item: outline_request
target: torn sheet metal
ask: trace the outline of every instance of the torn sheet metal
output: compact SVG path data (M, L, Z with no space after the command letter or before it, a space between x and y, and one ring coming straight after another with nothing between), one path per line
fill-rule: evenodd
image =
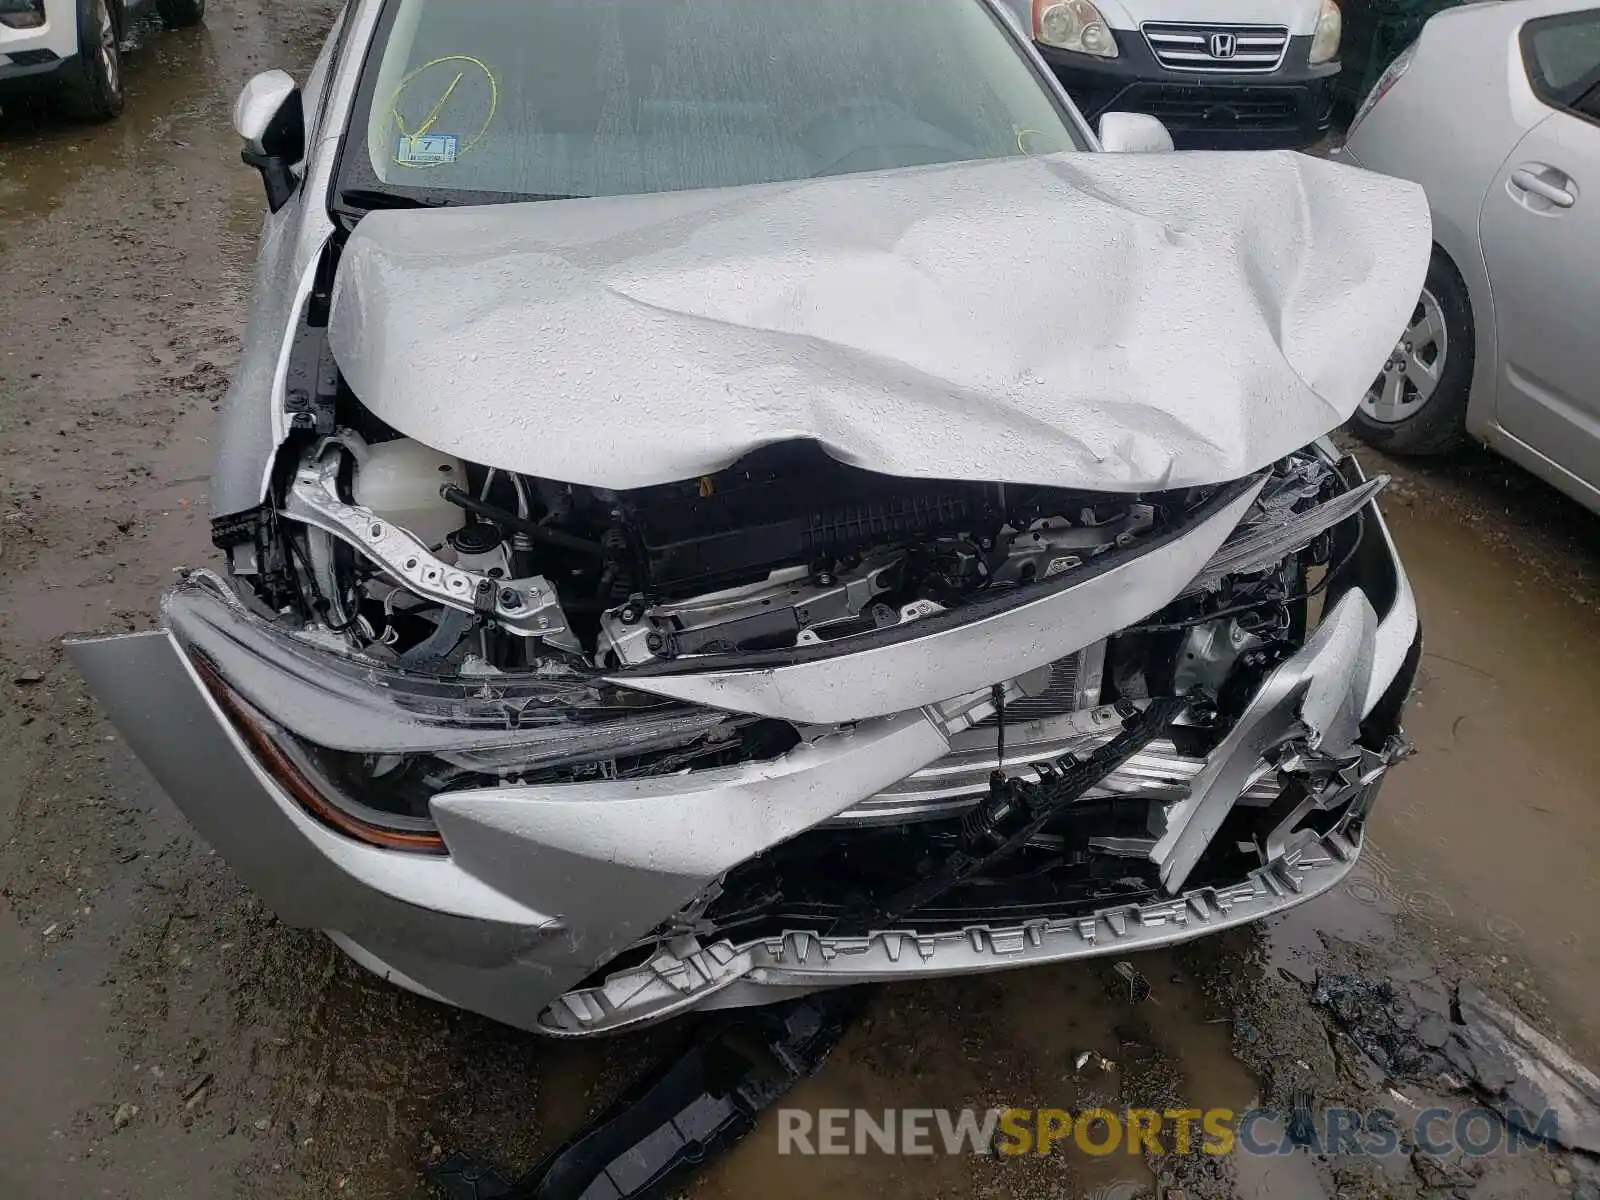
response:
M1258 775L1265 756L1295 737L1303 737L1310 748L1337 755L1348 753L1354 745L1371 676L1377 618L1366 595L1357 588L1344 597L1323 620L1301 651L1275 670L1191 785L1189 795L1168 814L1168 827L1151 852L1169 894L1178 893L1243 792Z
M1353 411L1412 309L1427 267L1431 236L1427 201L1414 185L1289 153L1115 155L1077 154L925 167L753 187L448 210L373 212L350 237L336 282L330 336L336 359L365 406L419 442L488 465L590 486L632 488L723 470L754 448L786 439L813 438L841 462L902 477L996 480L1134 492L1237 480L1338 426Z

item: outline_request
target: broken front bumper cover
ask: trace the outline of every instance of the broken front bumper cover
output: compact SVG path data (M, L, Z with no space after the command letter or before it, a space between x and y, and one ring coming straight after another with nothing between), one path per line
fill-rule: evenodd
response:
M690 939L665 947L642 966L610 976L602 985L566 993L541 1016L540 1029L550 1035L572 1037L644 1026L693 1010L757 1003L801 990L1001 970L1161 948L1281 913L1334 887L1353 868L1361 846L1360 821L1353 813L1335 829L1229 887L1202 887L1168 900L1110 907L1082 917L1040 921L1000 928L979 926L930 934L891 930L860 936L834 937L798 931L737 945L725 940L702 946Z
M1023 604L970 624L929 630L952 648L871 691L872 708L892 697L905 708L820 732L774 759L643 778L512 785L435 795L430 805L441 853L409 854L364 843L320 820L282 786L202 674L211 671L278 725L359 753L462 744L487 753L529 736L502 720L518 681L491 677L472 687L413 678L339 655L251 613L217 580L198 575L168 599L165 631L74 644L70 651L121 731L201 834L287 923L327 931L361 963L411 989L525 1028L560 1034L598 1032L716 1004L750 1003L855 980L981 971L1161 944L1264 916L1326 889L1348 870L1360 841L1359 816L1389 759L1386 748L1414 671L1419 633L1414 601L1375 506L1367 507L1368 535L1326 598L1327 616L1315 637L1260 688L1250 721L1202 764L1150 748L1109 791L1119 794L1153 772L1184 792L1167 822L1171 845L1155 850L1171 899L1016 925L982 920L961 931L870 930L861 938L825 938L804 931L665 953L706 964L705 985L657 954L671 998L629 969L591 987L616 956L636 950L738 866L817 829L870 823L888 795L904 811L904 782L951 759L953 734L976 720L971 697L955 704L940 663L991 660L1037 669L1093 640ZM1344 817L1336 827L1275 842L1268 865L1225 886L1186 887L1185 841L1262 785L1263 768L1249 754L1266 746L1339 760L1339 787L1306 799ZM1247 498L1236 493L1191 531L1154 552L1141 570L1162 575L1156 591L1114 596L1120 628L1157 609L1186 585L1229 535ZM808 715L820 702L800 685L835 688L858 667L843 656L718 689L728 710L782 710L787 696ZM1360 724L1367 760L1342 743Z

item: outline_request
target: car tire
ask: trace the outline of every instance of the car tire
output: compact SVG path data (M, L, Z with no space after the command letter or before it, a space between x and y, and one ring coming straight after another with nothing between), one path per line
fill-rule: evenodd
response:
M1348 427L1372 447L1400 455L1427 456L1447 454L1467 443L1466 415L1475 361L1474 322L1466 286L1451 260L1435 247L1422 294L1406 330L1382 373L1362 400ZM1431 384L1424 395L1423 382Z
M170 29L191 27L198 24L204 19L206 0L157 0L157 10L164 24Z
M125 101L120 44L121 31L114 0L77 0L78 54L63 82L62 100L67 110L80 119L93 122L109 121L122 113Z

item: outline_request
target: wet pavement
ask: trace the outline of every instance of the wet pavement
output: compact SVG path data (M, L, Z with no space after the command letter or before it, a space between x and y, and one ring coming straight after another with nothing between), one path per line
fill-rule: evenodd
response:
M128 61L129 113L115 126L87 129L25 106L0 115L0 1022L0 1195L22 1197L426 1196L420 1168L441 1146L481 1151L515 1168L533 1163L674 1039L671 1030L589 1046L547 1043L391 990L348 964L318 936L280 927L186 829L104 721L57 647L62 634L146 627L174 566L209 561L206 485L214 411L237 351L262 200L226 129L230 98L252 71L282 64L303 75L335 6L332 0L214 0L205 27L176 34L143 27ZM883 991L820 1075L793 1094L798 1108L1191 1107L1427 1105L1425 1091L1388 1080L1309 1000L1318 970L1356 973L1426 1000L1462 977L1511 1002L1591 1065L1600 1055L1600 819L1593 781L1600 773L1600 522L1513 468L1477 453L1425 468L1368 460L1399 479L1386 504L1417 590L1428 634L1420 691L1407 723L1420 755L1390 777L1361 867L1345 886L1272 924L1137 959L1154 995L1137 1005L1108 965L1071 966ZM1035 1197L1434 1195L1567 1197L1586 1185L1589 1162L1540 1152L1475 1164L1201 1155L898 1156L778 1157L775 1118L686 1190L697 1197L917 1195Z

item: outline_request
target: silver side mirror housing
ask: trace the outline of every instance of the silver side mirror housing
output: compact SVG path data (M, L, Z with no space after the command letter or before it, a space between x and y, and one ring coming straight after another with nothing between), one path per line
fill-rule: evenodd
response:
M1110 152L1158 152L1173 151L1174 145L1170 132L1160 120L1147 114L1128 112L1107 112L1101 116L1098 125L1098 134L1103 150Z
M299 184L293 168L304 159L306 138L303 100L292 76L280 69L256 75L243 88L234 108L234 128L243 143L242 159L261 172L271 210L275 213L286 204Z

